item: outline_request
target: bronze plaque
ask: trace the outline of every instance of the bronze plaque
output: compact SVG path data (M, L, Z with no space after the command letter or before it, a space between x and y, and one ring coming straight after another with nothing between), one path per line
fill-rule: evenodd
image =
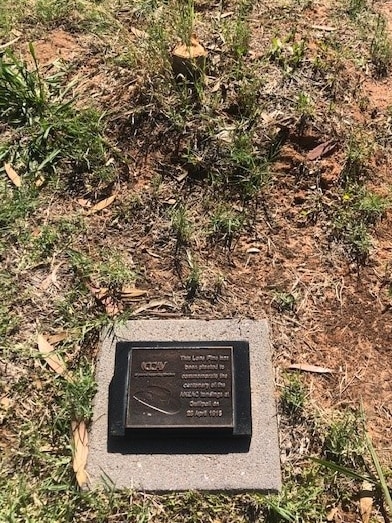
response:
M179 429L184 428L233 428L234 419L233 406L233 347L229 346L158 348L139 347L135 346L130 353L129 362L128 399L126 413L126 429L167 428Z

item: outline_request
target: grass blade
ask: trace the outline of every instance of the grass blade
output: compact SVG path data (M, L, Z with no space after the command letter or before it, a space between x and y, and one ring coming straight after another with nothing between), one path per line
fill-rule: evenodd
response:
M360 474L353 470L343 466L337 464L330 461L325 460L311 457L310 459L315 462L336 472L341 473L349 477L362 481L367 481L373 484L377 484L378 483L376 479L371 477Z
M374 447L370 437L366 432L365 436L366 442L374 464L376 470L385 499L389 509L390 514L392 515L392 500L386 480L384 474L382 470L381 465Z

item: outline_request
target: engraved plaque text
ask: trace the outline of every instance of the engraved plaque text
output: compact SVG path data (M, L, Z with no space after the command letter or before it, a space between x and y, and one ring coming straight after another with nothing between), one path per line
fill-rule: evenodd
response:
M161 348L133 347L129 357L129 368L128 397L126 413L126 428L190 428L194 427L219 428L232 428L234 423L233 406L233 346L191 347Z

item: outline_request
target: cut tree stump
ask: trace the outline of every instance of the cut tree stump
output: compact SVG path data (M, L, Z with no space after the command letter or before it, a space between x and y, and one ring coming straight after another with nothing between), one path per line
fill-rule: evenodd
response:
M176 77L181 76L188 80L193 81L200 77L204 71L206 62L207 52L203 46L199 42L195 35L192 35L189 45L181 43L174 48L172 52L172 65L173 71Z

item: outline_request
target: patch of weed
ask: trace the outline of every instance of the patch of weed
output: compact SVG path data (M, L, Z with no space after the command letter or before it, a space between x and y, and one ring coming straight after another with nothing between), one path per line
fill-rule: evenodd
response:
M37 0L35 6L35 15L39 21L49 25L56 25L70 19L74 13L76 3L78 9L83 9L81 3L68 0Z
M268 53L270 60L276 63L283 68L284 71L289 74L300 67L305 56L306 48L306 44L304 40L297 41L295 38L295 31L294 31L282 39L278 37L273 38L270 49Z
M283 412L288 415L297 415L301 414L305 406L306 392L305 388L298 374L294 373L287 376L287 380L283 388L280 399L281 407Z
M359 416L353 412L347 411L348 412L335 413L331 421L325 429L324 450L326 459L343 466L358 467L362 468L364 463L364 455L366 451L366 443L364 438L363 423Z
M229 188L236 188L239 193L246 198L254 197L262 186L266 183L268 176L268 167L266 159L260 156L254 145L252 134L244 132L238 132L235 137L229 149L228 167L224 170L224 183Z
M13 125L21 125L28 123L31 125L35 118L39 117L43 114L47 107L48 96L46 86L38 70L38 66L36 60L33 46L30 43L30 53L35 63L35 67L32 71L27 68L26 64L18 60L12 52L8 49L0 58L0 116Z
M36 230L30 241L28 246L31 253L31 259L34 261L43 261L48 259L56 252L54 251L60 252L68 248L73 239L73 236L83 230L84 226L83 222L79 219L70 219L62 218L53 223L43 225L43 226Z
M110 320L105 312L97 308L90 290L76 276L72 289L62 294L54 303L54 312L53 316L56 324L64 328L76 331L88 332L94 329L98 330L109 324Z
M238 118L238 120L244 122L247 120L251 122L255 119L260 111L259 101L260 97L260 92L262 84L262 79L258 77L256 72L252 69L247 69L242 67L240 71L236 68L233 72L233 79L231 82L234 88L234 97L226 111L231 115Z
M244 216L238 212L225 205L218 205L211 217L211 231L212 235L219 239L223 240L226 244L230 246L235 236L242 230L244 223Z
M356 206L358 213L363 221L368 224L373 224L382 218L386 211L391 205L390 199L374 193L363 188L360 193L357 201Z
M352 258L361 263L365 262L368 257L372 243L368 228L363 222L357 222L354 214L350 211L346 212L342 211L337 214L334 222L333 235L345 244L349 254Z
M342 203L336 211L333 221L333 237L343 242L346 246L350 255L359 262L364 262L367 258L369 254L371 246L370 226L374 225L383 215L390 206L390 201L386 198L371 192L355 184L346 188L342 198Z
M226 43L228 47L229 51L236 60L242 60L249 50L250 38L251 35L248 23L240 14L234 21L226 23L224 27L224 32Z
M93 109L75 110L71 100L66 100L68 89L61 89L61 75L55 75L45 80L41 77L33 48L30 44L30 52L35 64L34 70L30 70L26 63L19 61L9 50L0 59L0 115L11 127L17 130L7 145L7 151L3 156L5 160L11 162L20 172L36 180L42 172L49 173L59 171L71 186L79 185L86 189L90 182L94 187L101 181L110 179L110 169L106 165L106 149L102 127L102 115Z
M113 13L113 4L109 3L104 0L97 1L93 0L35 0L31 15L38 23L51 28L65 25L70 30L76 32L87 29L96 33L109 33L113 31L113 26L118 31L122 32L125 38L125 33Z
M81 252L75 251L69 251L69 255L71 266L76 273L81 279L84 282L90 279L96 284L105 287L117 289L126 284L133 283L137 277L137 273L133 264L124 256L124 252L117 251L104 248L93 258Z
M89 362L83 361L65 383L61 383L59 392L60 398L59 404L60 410L58 417L58 422L62 421L68 425L70 420L79 420L90 421L92 414L92 400L96 391L96 384L94 378L94 370Z
M192 34L194 30L195 18L195 9L194 0L179 0L175 6L175 12L177 13L178 17L175 23L175 31L176 35L180 38L181 42L189 46L190 46Z
M17 190L9 187L7 183L0 182L0 197L1 201L0 212L0 226L4 236L12 237L14 241L18 242L24 237L26 237L26 231L25 224L26 220L32 213L38 204L36 190L29 188L22 187Z
M346 159L341 174L341 179L344 184L352 183L360 181L366 173L367 163L372 153L374 145L370 137L360 132L353 132L351 135L347 143L346 152Z
M392 44L390 39L386 21L381 14L377 18L376 26L370 48L371 61L374 66L376 76L380 77L384 77L388 74L392 60Z
M348 13L350 17L355 18L361 13L368 8L367 1L368 0L348 0L347 7L347 13Z
M0 270L0 293L2 297L0 304L0 338L5 340L8 335L10 335L20 322L18 318L13 310L13 305L18 297L16 288L15 288L12 276L8 270ZM0 254L0 262L3 262L1 252Z
M307 119L313 116L314 114L314 105L313 101L311 97L307 92L301 91L298 96L297 105L297 109L300 114L302 120L303 119Z
M294 312L295 310L297 299L295 295L289 292L281 290L276 290L273 294L272 305L280 312Z
M188 243L191 237L192 230L192 226L187 209L184 205L180 203L180 204L175 206L175 207L171 212L171 226L176 236L177 243L179 245Z
M288 473L289 478L283 484L282 492L277 496L267 496L263 504L266 508L267 514L267 521L272 523L281 521L298 522L318 522L324 520L325 514L325 505L323 501L323 484L320 480L319 468L315 466L311 466L306 468L292 479L293 471Z
M202 272L199 265L192 255L188 251L187 256L188 262L190 269L189 273L186 280L186 288L188 293L187 298L192 300L195 296L201 285L201 278Z

